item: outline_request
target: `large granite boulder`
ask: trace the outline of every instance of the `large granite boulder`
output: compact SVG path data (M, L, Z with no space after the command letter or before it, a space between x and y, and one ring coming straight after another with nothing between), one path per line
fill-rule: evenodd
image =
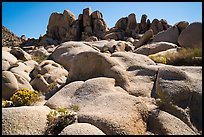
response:
M178 38L178 42L182 47L191 48L201 48L202 46L202 23L198 22L193 22L182 31Z

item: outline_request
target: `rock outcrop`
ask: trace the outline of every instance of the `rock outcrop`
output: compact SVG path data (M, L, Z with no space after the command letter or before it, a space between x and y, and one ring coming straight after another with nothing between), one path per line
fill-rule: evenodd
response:
M136 21L136 14L132 13L125 17L120 18L111 29L108 28L101 12L97 10L92 12L91 8L85 8L78 18L69 10L64 10L63 14L54 12L50 16L46 34L39 37L39 39L27 38L23 35L20 39L4 28L2 40L3 45L2 52L2 135L44 135L49 134L50 125L57 127L57 135L202 135L202 66L180 66L168 65L167 61L160 63L151 57L167 60L170 57L178 58L182 56L189 60L198 58L202 60L200 53L202 42L202 23L195 22L190 24L185 21L181 21L172 26L168 24L165 19L149 21L147 14L143 14L140 21ZM40 96L39 100L32 103L32 106L16 106L10 97L18 90L22 89L37 90ZM75 121L70 123L70 113L66 111L74 111ZM28 93L15 95L15 97L22 98ZM186 48L191 48L190 57L185 55L189 52ZM49 123L51 119L53 123Z

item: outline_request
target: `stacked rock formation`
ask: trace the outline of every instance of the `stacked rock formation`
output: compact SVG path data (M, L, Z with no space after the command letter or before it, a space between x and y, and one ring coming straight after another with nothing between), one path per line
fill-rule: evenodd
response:
M198 135L202 134L202 66L175 66L158 63L151 59L149 55L160 56L166 54L178 54L179 47L198 48L202 48L202 23L195 22L190 24L184 21L179 22L172 26L168 25L164 19L159 20L155 18L151 23L146 14L142 15L140 23L136 22L136 16L133 12L127 17L123 17L117 21L114 27L109 29L103 19L102 13L98 11L92 12L90 8L85 8L76 20L75 15L68 10L64 10L64 14L53 13L50 18L46 34L38 40L29 39L19 46L14 45L2 47L2 105L18 90L25 88L31 90L37 90L41 92L39 100L30 106L23 106L19 107L13 106L10 99L11 106L2 108L2 134L5 135L47 135L48 123L48 115L55 110L74 110L77 118L75 123L70 123L59 128L59 123L52 123L60 129L54 134L63 135L152 135Z

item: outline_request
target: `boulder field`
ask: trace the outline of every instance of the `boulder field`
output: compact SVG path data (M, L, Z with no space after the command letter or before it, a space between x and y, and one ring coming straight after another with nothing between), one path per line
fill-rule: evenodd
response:
M58 131L57 135L202 135L202 66L176 66L157 63L152 60L148 55L155 54L160 54L166 51L175 51L181 47L198 48L202 46L202 23L195 22L190 24L184 21L179 22L172 26L168 24L166 20L162 19L161 20L155 19L151 22L144 13L141 18L140 22L136 22L136 16L133 12L127 17L123 17L118 20L113 28L108 28L101 12L97 11L92 12L90 8L85 8L78 18L70 11L65 9L63 13L52 13L49 19L46 34L40 37L37 41L33 42L32 39L26 40L18 46L2 46L2 102L9 99L15 91L24 88L41 92L41 99L30 106L6 107L2 108L2 135L45 135L48 121L47 116L51 111L61 108L69 110L73 109L73 105L78 108L74 110L76 112L77 120ZM3 41L5 45L7 41Z

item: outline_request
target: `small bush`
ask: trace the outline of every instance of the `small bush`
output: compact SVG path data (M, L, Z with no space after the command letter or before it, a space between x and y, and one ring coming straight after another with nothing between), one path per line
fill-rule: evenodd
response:
M167 61L166 57L160 56L155 56L151 55L149 56L150 58L151 59L157 63L159 63L166 64L167 62Z
M12 101L4 100L6 101L2 101L2 108L8 107L12 107L13 106L13 102Z
M75 112L71 111L66 110L68 109L63 108L59 108L56 110L52 110L47 116L47 121L48 119L47 126L48 124L46 131L46 133L44 134L51 135L56 135L60 133L64 128L70 124L71 124L77 121L77 117Z
M31 105L37 101L39 100L39 96L38 91L31 90L27 89L20 89L22 90L17 90L12 96L11 98L10 96L10 101L14 102L13 103L13 106L27 106Z
M49 56L41 55L32 55L32 59L36 61L36 62L40 64L42 61L47 60Z
M201 66L202 64L202 48L183 48L179 49L177 54L167 54L166 57L168 57L167 64L171 65L182 66L182 65L189 66Z

